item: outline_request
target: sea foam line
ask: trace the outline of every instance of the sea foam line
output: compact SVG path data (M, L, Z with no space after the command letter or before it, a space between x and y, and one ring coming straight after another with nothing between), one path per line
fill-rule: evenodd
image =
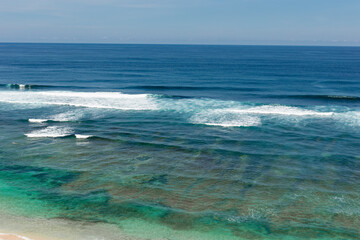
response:
M11 233L0 233L0 240L31 240L31 239L26 237Z
M243 109L231 109L225 110L229 112L239 113L250 114L271 115L278 115L297 116L322 116L326 117L331 116L335 113L333 112L321 112L310 110L297 108L297 107L284 106L270 105L263 105L265 106L251 107L253 108Z
M120 92L82 92L60 91L0 91L0 102L23 104L50 105L64 105L77 107L98 108L110 109L127 110L157 110L158 106L148 94L124 94Z
M357 124L356 118L355 114L346 114L346 112L321 111L299 107L280 105L255 105L232 101L226 101L210 99L177 99L157 98L156 95L144 94L126 94L119 92L83 92L61 91L10 91L0 91L0 102L30 104L66 105L77 107L125 110L152 110L171 111L175 113L182 114L190 123L227 127L244 127L257 126L261 125L263 120L276 117L287 119L291 119L326 118L330 118L336 121L352 117L351 124ZM79 119L79 113L64 113L49 117L36 119L32 118L28 122L39 123L50 121L73 121Z

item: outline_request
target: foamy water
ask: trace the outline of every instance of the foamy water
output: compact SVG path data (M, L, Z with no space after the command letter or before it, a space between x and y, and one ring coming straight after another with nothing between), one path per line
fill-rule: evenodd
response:
M79 139L86 139L92 137L92 135L87 135L79 134L75 134L75 137Z
M332 116L335 112L320 112L312 110L298 108L298 107L285 106L273 105L265 105L263 106L253 107L246 109L229 109L225 111L227 111L237 113L249 114L270 115L281 115L290 116L309 117L328 117Z
M47 119L28 119L29 122L34 123L43 123L49 120Z
M49 137L53 138L62 137L68 136L73 134L72 130L71 129L67 127L53 126L48 126L48 127L33 131L29 133L26 133L25 135L30 138L36 138Z
M166 111L177 112L182 115L188 116L188 121L192 123L216 126L229 127L245 127L258 126L262 124L263 120L269 117L280 117L283 119L290 118L288 119L298 118L298 120L316 118L328 118L336 121L354 125L358 124L357 112L340 110L339 112L329 111L325 109L320 110L282 105L263 105L255 106L238 102L207 99L178 99L159 98L146 94L125 94L118 92L92 92L50 91L46 92L32 91L0 91L0 102L23 104L30 104L29 107L33 107L33 104L39 105L43 104L48 105L64 105L73 107L124 110L133 110ZM43 118L31 118L27 121L34 123L44 123L48 121L62 122L73 121L77 121L83 117L84 112L79 110L72 110L57 114L46 116ZM54 131L54 129L47 129L36 135L46 136L45 131ZM48 136L54 135L61 136L64 134L48 134Z
M44 91L46 92L38 91L0 91L0 102L10 103L40 105L60 105L79 107L111 109L126 110L156 110L157 106L147 94L125 94L118 92L82 92L60 91Z

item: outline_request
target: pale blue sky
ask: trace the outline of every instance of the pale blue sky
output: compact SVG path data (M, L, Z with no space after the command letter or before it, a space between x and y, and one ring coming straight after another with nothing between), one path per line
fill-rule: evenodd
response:
M271 44L312 45L360 45L360 0L210 0L0 0L0 42L72 42L111 43L174 43L197 44Z

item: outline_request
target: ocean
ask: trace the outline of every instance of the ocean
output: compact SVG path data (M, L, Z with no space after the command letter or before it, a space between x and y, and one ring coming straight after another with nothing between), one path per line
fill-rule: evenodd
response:
M14 44L0 43L0 214L35 221L59 220L86 225L101 224L118 229L130 238L185 240L196 239L360 239L360 47L250 46L170 45L64 44ZM105 236L97 239L117 239Z

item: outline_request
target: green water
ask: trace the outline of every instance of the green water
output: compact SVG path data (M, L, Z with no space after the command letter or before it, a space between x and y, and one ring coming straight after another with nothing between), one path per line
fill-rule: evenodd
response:
M85 224L99 223L114 227L129 235L150 239L270 239L360 239L360 233L360 84L360 48L303 47L124 45L0 44L0 213L40 219L59 219L73 223Z
M232 175L231 170L227 174L228 178L220 181L216 179L205 179L202 175L211 173L217 176L223 172L213 169L207 171L197 169L198 175L191 178L185 176L169 177L159 168L159 175L152 171L145 174L148 163L167 154L151 152L152 147L142 146L142 152L128 151L131 147L126 143L118 143L115 158L113 149L101 141L77 140L73 138L63 139L30 140L22 137L16 142L10 142L6 151L16 153L2 165L0 170L1 208L9 213L31 217L62 218L80 221L97 222L104 222L118 225L126 234L153 239L163 238L176 239L301 239L309 238L318 239L339 238L352 239L357 237L359 203L356 195L341 195L333 190L335 171L316 169L318 175L326 173L328 180L319 182L315 177L307 180L297 179L285 182L280 181L296 174L295 167L298 163L294 163L294 169L287 167L268 170L266 174L245 183L234 178L248 174L246 168L252 167L250 161L253 156L246 155L236 156L238 163L237 172ZM183 154L199 161L210 154L197 151ZM357 186L347 183L342 186L343 191L356 191ZM288 157L279 157L275 160L280 167L283 162L288 162ZM95 164L91 160L100 158L108 160ZM314 190L314 186L328 190L321 192ZM114 164L114 159L122 159L121 164ZM225 194L232 196L225 200L220 197ZM168 172L172 170L168 166L162 166ZM70 163L73 170L67 170ZM220 161L216 156L212 161ZM293 186L289 192L287 185ZM243 198L235 198L240 194Z

